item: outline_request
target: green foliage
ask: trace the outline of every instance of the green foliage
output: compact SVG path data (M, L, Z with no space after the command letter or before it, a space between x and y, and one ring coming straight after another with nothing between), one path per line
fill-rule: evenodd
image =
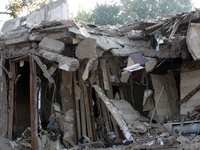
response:
M74 20L74 13L69 13L68 16L69 20Z
M132 23L134 19L155 19L159 16L161 16L164 14L168 14L179 13L184 11L188 11L192 8L192 4L191 0L120 0L121 4L122 4L121 9L122 13L121 13L125 24L128 23Z
M89 20L91 21L92 20L90 19L95 20L95 24L104 25L110 24L111 25L116 25L118 23L122 23L122 21L119 16L120 11L120 7L115 5L99 4L97 3L95 7L92 11L91 17Z
M90 22L94 22L95 21L91 19L91 11L87 12L80 3L79 5L79 9L77 13L77 17L76 15L75 20L77 20L89 22L90 20Z
M28 11L32 10L36 8L40 5L45 3L48 2L53 1L51 0L43 0L40 2L39 2L36 0L12 0L14 1L9 1L9 3L10 4L6 5L6 10L10 11L11 12L10 16L16 18L20 15L20 12L22 12L24 8L27 8Z

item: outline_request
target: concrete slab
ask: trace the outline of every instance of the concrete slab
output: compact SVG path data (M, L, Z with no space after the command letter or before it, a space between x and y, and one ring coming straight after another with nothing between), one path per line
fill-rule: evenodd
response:
M75 51L76 57L78 57L79 59L92 58L97 58L96 45L97 45L96 43L96 39L88 38L85 39L81 41L76 49L76 53Z
M40 43L39 42L39 47L45 50L46 50L57 53L61 53L64 49L65 48L65 44L63 42L56 40L53 39L49 37L44 37Z

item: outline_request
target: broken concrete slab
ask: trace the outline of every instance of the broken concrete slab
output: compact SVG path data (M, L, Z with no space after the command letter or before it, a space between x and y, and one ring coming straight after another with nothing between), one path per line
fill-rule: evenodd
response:
M58 20L68 20L68 4L66 3L61 3L63 4L56 7L54 6L49 6L50 10L48 12L47 20L51 21Z
M60 31L56 32L51 32L51 31L43 33L44 32L40 33L40 30L39 32L31 33L28 38L30 42L31 41L40 41L46 36L50 37L50 38L58 40L59 39L64 40L62 39L75 38L75 35L74 34L69 32L65 30L64 31L59 29L59 28L57 29ZM47 29L49 29L48 27Z
M157 61L153 59L151 60L146 63L145 64L145 69L147 73L152 72L155 67L156 67L157 63Z
M125 71L121 73L121 76L120 81L123 83L127 83L128 80L131 74L131 72L127 71Z
M137 53L140 51L136 49L126 45L122 48L116 49L112 49L111 52L114 56L128 56L133 53Z
M56 40L53 39L49 37L44 37L40 43L39 42L39 47L42 49L57 53L61 53L64 49L65 48L65 44L63 42Z
M72 58L65 56L55 53L44 50L39 50L36 54L46 59L51 61L55 61L59 63L58 67L63 70L68 71L76 71L79 66L79 61L77 60L78 59Z
M28 42L28 38L29 34L28 33L28 29L25 29L24 28L10 32L6 34L4 34L4 38L6 39L5 41L5 45L9 45L18 44L26 42Z
M188 32L186 41L187 41L188 48L194 60L199 60L200 58L199 45L200 29L199 31L200 24L198 23L191 23L190 28L189 26L189 30Z
M96 41L96 42L98 46L99 46L106 51L110 50L111 49L115 49L113 48L117 49L120 48L120 45L119 45L112 40L111 38L104 36L100 36L92 35L91 37L97 40Z
M51 21L58 20L56 21L64 20L68 20L68 6L66 2L67 1L54 1L56 2L51 2L45 5L44 5L40 8L33 11L26 16L26 21L28 26L30 27L35 25L39 25L42 21L46 20Z
M8 40L5 41L5 45L10 45L17 44L21 43L28 42L28 35L24 35L24 36L12 39Z
M83 73L82 78L84 81L88 78L89 72L92 68L93 67L93 63L96 59L97 58L92 58L88 60L87 64Z
M8 40L21 37L23 34L28 33L28 29L26 28L20 28L22 29L17 29L13 31L3 34L4 37Z
M85 39L81 41L78 45L78 48L77 46L75 53L77 58L78 57L79 59L92 58L97 58L96 45L97 45L96 43L96 39L89 38L85 38Z
M7 20L3 25L1 29L2 30L0 31L4 33L9 32L13 30L17 29L17 27L19 27L21 23L20 19L19 18L15 18L13 19Z

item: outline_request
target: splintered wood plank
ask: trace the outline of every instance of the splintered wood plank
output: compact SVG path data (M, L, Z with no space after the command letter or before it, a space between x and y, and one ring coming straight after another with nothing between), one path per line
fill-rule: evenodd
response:
M181 19L177 18L173 26L173 28L171 33L169 37L170 38L172 38L176 32L181 22Z
M11 60L9 61L10 65L10 70L12 73L12 79L9 80L9 107L8 114L9 112L8 127L8 138L12 140L12 135L13 119L13 111L14 95L14 84L15 80L14 82L15 76L15 62L14 64Z

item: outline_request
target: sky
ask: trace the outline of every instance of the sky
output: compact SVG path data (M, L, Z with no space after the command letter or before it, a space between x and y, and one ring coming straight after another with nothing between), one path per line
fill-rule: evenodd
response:
M112 0L67 0L67 2L69 6L69 11L70 13L74 13L74 17L75 17L78 10L79 4L83 4L82 5L85 9L86 10L93 9L95 6L97 2L101 4L101 3L105 3L105 2L109 4L110 2L111 4ZM1 12L5 12L5 5L9 3L7 2L10 0L1 0L0 11ZM194 7L200 8L200 0L192 0L192 1L194 5ZM8 16L9 15L0 15L0 21L2 20L4 21L10 19ZM24 17L26 14L26 12L24 12L23 15ZM0 22L0 27L2 23L3 22Z

